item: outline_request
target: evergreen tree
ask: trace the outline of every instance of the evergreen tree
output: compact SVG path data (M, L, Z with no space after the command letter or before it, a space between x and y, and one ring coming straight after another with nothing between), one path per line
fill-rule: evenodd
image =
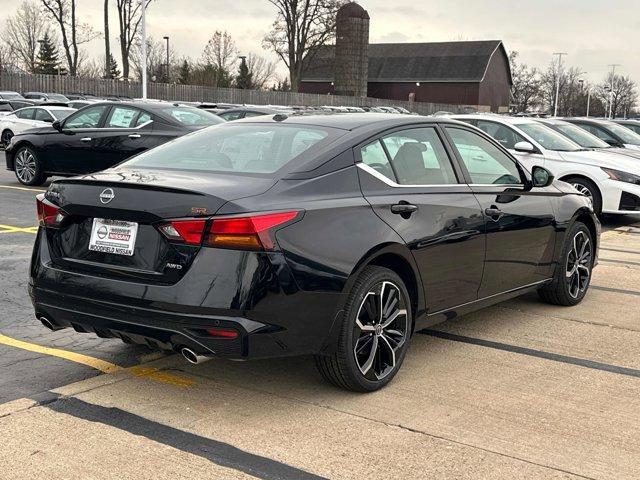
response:
M40 43L40 47L36 61L36 66L35 73L51 75L57 75L59 71L61 74L66 74L66 71L60 67L59 55L56 47L47 31Z
M184 59L184 60L179 70L179 77L178 79L180 84L189 84L189 82L191 74L191 67L187 59Z
M236 87L240 89L251 89L253 86L252 77L254 76L249 71L246 61L245 57L241 57L241 63L239 68L239 72L236 78Z
M106 78L115 79L116 79L120 77L121 73L118 67L117 61L115 59L111 53L109 57L108 67L109 65L108 77Z

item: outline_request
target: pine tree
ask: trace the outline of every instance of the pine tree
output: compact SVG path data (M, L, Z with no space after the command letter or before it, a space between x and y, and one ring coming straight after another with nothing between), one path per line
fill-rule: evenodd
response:
M179 70L179 79L178 79L180 84L189 84L189 82L191 74L191 67L188 62L185 58Z
M108 64L109 66L108 78L112 79L116 79L120 77L121 73L118 67L117 61L115 59L111 53Z
M37 66L36 67L35 73L51 75L66 74L66 72L63 68L59 67L60 63L58 56L58 51L47 31L40 43L40 47L36 61Z
M239 69L239 72L236 78L236 88L243 89L249 89L253 88L252 73L250 73L247 65L245 57L241 57L242 59Z

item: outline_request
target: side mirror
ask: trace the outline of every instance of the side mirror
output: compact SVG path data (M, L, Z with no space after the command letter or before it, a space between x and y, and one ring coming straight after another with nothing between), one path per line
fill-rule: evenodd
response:
M60 132L62 131L62 123L58 120L57 120L53 122L52 125L53 128Z
M537 166L532 167L532 186L534 187L541 188L546 187L552 184L554 177L550 171L543 167Z
M534 146L530 143L525 141L520 141L522 142L518 142L514 145L514 149L516 152L525 153L534 153L536 150Z

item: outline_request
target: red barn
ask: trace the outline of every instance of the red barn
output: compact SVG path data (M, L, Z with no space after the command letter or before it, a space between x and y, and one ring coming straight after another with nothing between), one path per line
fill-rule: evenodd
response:
M510 101L510 91L512 80L508 57L502 42L498 40L425 43L368 44L368 97L406 101L413 97L413 101L477 106L480 110L507 111ZM307 93L333 94L335 45L324 46L314 57L302 78L299 91Z

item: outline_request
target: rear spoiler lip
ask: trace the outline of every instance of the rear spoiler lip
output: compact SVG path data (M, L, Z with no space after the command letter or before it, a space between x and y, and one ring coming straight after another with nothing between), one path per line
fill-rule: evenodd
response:
M111 187L126 188L133 188L147 190L153 190L173 193L197 195L204 196L208 196L208 194L203 192L184 188L180 188L159 184L148 184L124 181L95 180L82 178L69 178L67 179L63 179L52 182L47 193L55 191L57 185L74 184Z

